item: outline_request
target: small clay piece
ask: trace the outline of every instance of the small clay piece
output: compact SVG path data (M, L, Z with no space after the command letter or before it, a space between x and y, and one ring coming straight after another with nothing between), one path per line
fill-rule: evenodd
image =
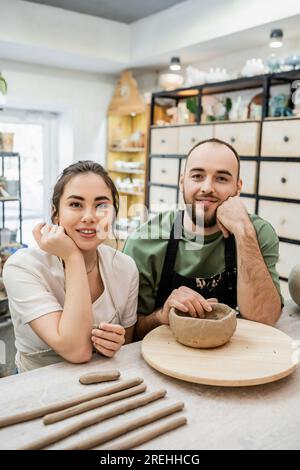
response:
M43 423L46 425L54 423L68 418L82 413L105 405L143 392L147 389L145 384L142 384L135 387L128 389L102 397L94 399L66 409L55 413L47 414L43 419Z
M41 449L65 438L83 429L103 421L112 417L114 417L152 402L165 397L167 391L162 389L158 391L146 394L139 398L133 398L106 410L95 413L91 416L85 417L79 421L66 426L63 428L57 430L50 435L39 439L18 449L21 450L32 450Z
M19 413L9 416L0 418L0 428L18 423L27 421L43 416L47 414L65 409L83 402L108 395L126 389L133 387L142 383L144 379L140 378L135 378L133 379L123 380L113 385L108 386L84 395L80 394L79 396L66 400L47 405L31 410Z
M120 372L117 370L106 370L108 371L95 372L87 374L84 375L79 378L80 383L85 385L98 383L102 382L109 381L117 380L120 376Z
M185 403L179 402L174 404L165 406L165 407L158 410L132 419L122 424L121 424L110 430L96 434L85 439L80 439L77 443L72 445L68 447L63 448L63 450L84 450L93 448L138 428L146 425L158 420L163 417L168 416L183 409Z
M212 312L205 312L205 318L192 317L173 308L170 310L169 319L170 327L175 338L181 344L195 348L211 348L223 345L227 342L235 332L237 323L236 316L236 311L227 305L221 303L211 304L212 308Z
M98 450L129 450L137 447L155 438L179 427L183 425L187 424L187 418L183 416L178 417L174 417L161 421L150 429L146 429L145 431L139 431L137 435L130 437L126 438L122 438L114 441L112 445L108 445Z

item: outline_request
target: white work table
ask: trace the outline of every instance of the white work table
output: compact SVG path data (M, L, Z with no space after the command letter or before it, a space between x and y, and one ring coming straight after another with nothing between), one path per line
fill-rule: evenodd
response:
M139 449L180 449L184 450L225 449L300 449L300 367L289 377L269 384L250 387L228 388L202 385L185 382L166 376L152 369L141 357L141 343L134 343L123 347L113 359L107 359L97 355L89 364L75 365L64 362L29 372L0 379L0 415L4 416L75 396L108 385L108 383L88 386L81 385L77 380L80 375L102 369L120 369L122 379L143 377L149 392L163 388L167 389L167 398L95 425L49 447L55 449L61 448L68 443L73 443L98 431L108 429L131 418L162 407L166 403L181 401L185 402L185 408L181 413L187 417L188 424L142 445ZM0 429L0 449L15 449L81 418L80 415L49 426L43 426L41 418ZM285 308L277 327L296 340L300 340L300 308L290 302ZM96 410L91 410L84 415L92 415Z

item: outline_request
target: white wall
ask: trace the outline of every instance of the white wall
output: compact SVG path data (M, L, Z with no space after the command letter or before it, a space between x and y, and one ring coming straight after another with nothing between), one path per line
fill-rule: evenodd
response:
M198 0L188 0L173 7L135 22L131 26L132 43L131 48L131 58L134 63L138 64L146 58L154 57L161 54L178 51L199 44L204 44L211 40L228 36L243 31L300 14L300 0L287 0L283 1L277 0L212 0L208 1Z
M113 73L121 68L125 68L129 61L130 51L130 27L126 24L39 4L17 0L0 0L0 16L1 20L0 35L0 57L25 62L56 66L81 70L99 71L105 73Z
M6 107L59 112L59 165L60 169L73 161L91 158L104 164L106 152L106 118L107 108L115 87L116 79L115 77L69 71L47 67L30 65L6 61L1 61L1 70L9 85Z
M130 25L35 3L19 0L0 0L0 57L9 60L101 73L118 73L125 68L162 66L167 63L171 56L185 54L188 61L194 61L206 54L210 57L215 48L230 50L238 49L246 43L246 47L260 43L272 27L284 27L288 36L299 30L300 0L209 0L189 0L135 22ZM289 19L293 19L293 27L287 26Z

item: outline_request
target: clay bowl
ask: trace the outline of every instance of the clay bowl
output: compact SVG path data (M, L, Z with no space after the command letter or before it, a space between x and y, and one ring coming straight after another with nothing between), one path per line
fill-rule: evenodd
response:
M205 318L198 318L192 317L173 308L170 310L169 319L170 327L174 337L180 343L184 345L196 348L211 348L223 345L228 341L234 333L237 325L236 315L236 311L227 305L220 303L216 304L212 304L212 312L205 312Z

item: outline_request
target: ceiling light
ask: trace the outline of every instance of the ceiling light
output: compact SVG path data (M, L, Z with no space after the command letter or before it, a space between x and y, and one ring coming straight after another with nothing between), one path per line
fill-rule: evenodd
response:
M181 70L180 58L178 57L172 57L170 63L170 70L174 71L178 71Z
M283 33L282 29L274 29L271 31L270 38L270 47L274 48L278 48L282 46Z

